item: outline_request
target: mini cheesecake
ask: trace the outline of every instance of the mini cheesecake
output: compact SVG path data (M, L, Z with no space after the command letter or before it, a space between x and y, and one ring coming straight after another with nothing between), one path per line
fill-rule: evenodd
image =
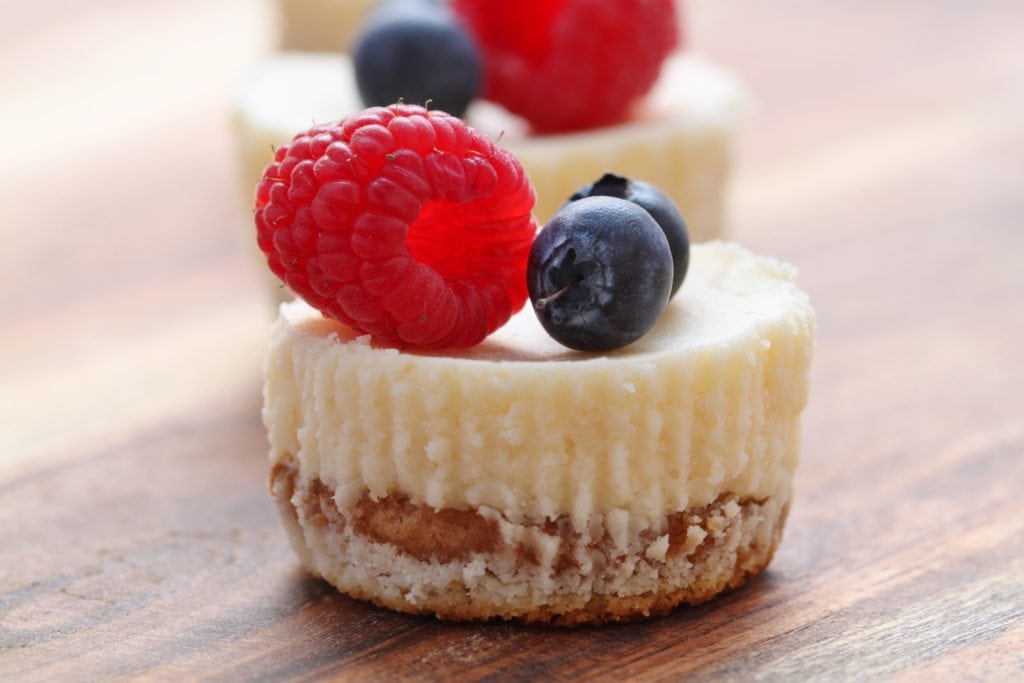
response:
M790 503L799 447L799 418L806 401L814 322L807 296L796 287L794 268L722 242L693 246L687 280L653 331L631 346L603 356L563 348L546 335L529 308L475 348L441 353L384 347L297 301L282 305L266 358L263 418L270 438L271 487L296 550L308 570L349 595L400 611L456 619L503 618L568 625L633 619L705 601L765 569L779 542Z
M494 104L480 100L472 104L466 115L467 124L489 135L519 159L537 190L536 216L543 225L573 192L609 171L654 184L671 196L685 216L691 240L700 241L721 237L724 227L725 190L730 168L730 147L733 133L747 106L745 91L730 73L698 57L682 53L669 57L653 90L637 105L630 120L616 126L562 134L531 136L524 121ZM281 52L254 68L237 96L234 119L239 148L246 205L251 206L251 189L257 184L276 147L289 143L296 132L314 124L337 120L363 108L355 83L351 60L347 55Z

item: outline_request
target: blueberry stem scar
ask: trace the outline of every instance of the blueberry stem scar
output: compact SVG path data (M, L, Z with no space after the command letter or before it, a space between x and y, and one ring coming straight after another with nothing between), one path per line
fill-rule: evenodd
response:
M548 304L556 300L562 296L572 288L582 282L583 278L582 274L577 274L570 283L558 291L546 297L540 298L533 303L536 310L544 310Z

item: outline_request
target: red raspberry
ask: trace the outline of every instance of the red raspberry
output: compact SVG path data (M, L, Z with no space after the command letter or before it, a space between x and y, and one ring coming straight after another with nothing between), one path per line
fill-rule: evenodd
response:
M679 41L674 0L517 0L508 3L491 0L454 0L454 7L473 32L484 54L485 97L526 118L537 132L568 131L618 123L626 117L632 103L648 91L657 79L662 62Z
M254 213L259 243L271 268L291 289L324 314L383 341L433 348L473 346L507 321L526 300L525 267L537 226L531 214L535 193L519 162L484 136L448 114L408 105L370 108L335 123L313 127L277 151L258 186Z

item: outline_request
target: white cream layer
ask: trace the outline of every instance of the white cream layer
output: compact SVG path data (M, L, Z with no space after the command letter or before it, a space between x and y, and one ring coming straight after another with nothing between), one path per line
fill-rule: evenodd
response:
M570 517L580 529L595 515L619 516L640 527L657 526L665 514L711 502L723 493L759 499L776 496L788 501L799 446L799 416L806 402L814 318L807 296L794 285L795 269L775 260L755 256L735 245L716 242L693 247L687 280L653 331L630 347L604 356L566 350L547 336L528 307L481 345L461 352L417 353L379 347L300 302L282 305L280 319L273 325L266 363L264 421L268 429L272 462L295 456L305 477L318 477L338 492L338 505L344 509L367 490L376 498L399 492L436 508L494 508L511 520Z

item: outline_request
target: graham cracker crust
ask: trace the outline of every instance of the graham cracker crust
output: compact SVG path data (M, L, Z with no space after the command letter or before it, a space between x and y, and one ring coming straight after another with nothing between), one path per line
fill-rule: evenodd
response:
M667 613L680 604L698 605L760 573L770 562L781 536L788 509L788 499L751 499L724 494L711 503L668 514L658 528L647 528L624 537L603 519L597 519L581 532L565 518L514 523L492 510L433 509L396 494L375 500L365 495L347 510L338 510L332 489L317 479L305 480L293 463L277 463L270 474L270 490L279 507L292 543L307 569L349 595L407 614L431 614L447 620L507 619L564 626L626 621Z

